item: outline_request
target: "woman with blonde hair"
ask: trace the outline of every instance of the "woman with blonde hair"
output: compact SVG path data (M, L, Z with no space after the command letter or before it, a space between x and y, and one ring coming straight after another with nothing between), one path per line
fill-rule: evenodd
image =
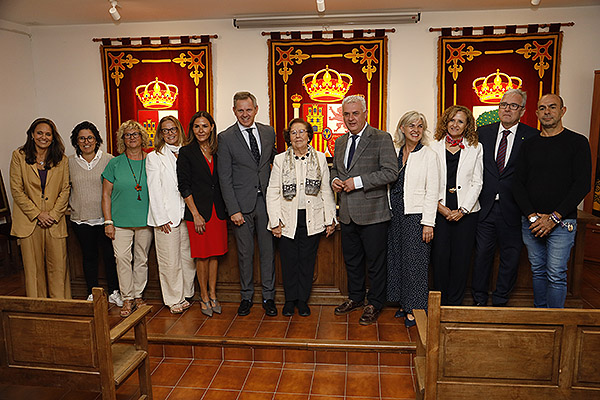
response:
M436 233L432 249L433 279L435 290L442 291L442 305L462 305L474 242L480 207L478 199L483 183L483 146L479 145L474 117L470 110L463 106L456 105L448 108L438 121L435 133L435 141L431 146L436 152L440 163L440 188L436 222Z
M402 116L393 135L395 149L398 155L399 176L396 182L390 186L390 201L392 209L392 218L389 226L388 239L388 255L387 296L389 301L398 302L400 306L395 317L405 317L405 327L415 326L415 320L413 314L413 309L427 309L428 289L428 271L432 239L433 239L439 189L439 169L437 155L429 146L430 139L427 135L427 121L424 115L416 111L409 111Z
M146 161L146 170L148 182L149 200L148 225L154 227L154 234L161 289L164 303L169 307L171 313L178 314L191 307L188 299L194 296L194 279L196 271L193 260L190 254L190 246L187 225L182 223L185 207L185 203L178 189L177 164L180 149L185 135L179 120L173 116L166 116L161 119L157 127L154 150L148 154Z
M144 304L142 297L147 281L148 271L148 253L152 240L152 229L147 226L149 202L146 169L146 154L143 149L149 145L149 137L143 126L136 121L130 120L121 124L116 134L117 138L117 148L120 154L109 161L103 173L102 206L105 233L113 242L113 247L115 255L121 295L123 303L120 313L121 317L127 317L140 305Z

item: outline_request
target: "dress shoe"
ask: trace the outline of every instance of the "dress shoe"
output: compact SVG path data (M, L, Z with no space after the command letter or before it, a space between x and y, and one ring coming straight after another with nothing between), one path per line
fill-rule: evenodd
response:
M274 301L275 300L269 299L265 300L263 300L263 304L262 305L265 311L265 315L270 316L276 316L278 312Z
M348 298L345 302L340 305L336 307L334 311L335 315L344 315L349 313L362 307L363 307L364 303L363 301L357 302L354 301Z
M282 315L286 316L288 317L293 315L294 313L295 305L294 301L286 301L282 310Z
M475 301L473 304L473 306L480 307L484 307L488 305L486 303L478 302Z
M412 320L405 316L404 323L406 328L409 328L416 325L416 319L414 319L414 315Z
M364 307L363 313L359 320L359 324L362 325L370 325L376 322L381 310L382 309L377 309L372 305L371 304Z
M245 316L249 314L252 306L253 304L251 300L242 300L239 307L237 312L239 316Z
M200 299L200 305L202 314L207 315L205 316L212 317L213 315L213 310L211 306L210 301L203 301L201 297Z
M406 316L406 312L401 308L399 308L396 312L394 316L396 318L402 318Z
M311 312L309 307L307 303L305 301L299 300L297 303L298 311L300 316L305 317L310 316Z
M493 307L507 307L507 303L496 303L498 304L493 304Z

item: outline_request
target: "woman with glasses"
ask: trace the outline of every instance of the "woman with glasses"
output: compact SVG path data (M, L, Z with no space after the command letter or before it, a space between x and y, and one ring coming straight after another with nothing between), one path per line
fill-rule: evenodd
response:
M285 300L282 315L293 316L296 306L300 316L310 316L310 309L307 303L311 292L314 269L321 233L325 230L327 238L335 231L335 201L329 181L329 171L325 155L315 150L309 143L313 136L312 126L300 118L291 120L283 135L289 147L285 152L275 156L266 196L267 211L269 218L268 228L276 238L280 238L279 244Z
M190 245L187 226L182 222L185 208L185 203L178 190L177 163L180 149L184 139L184 132L178 119L172 116L166 116L160 120L156 131L154 151L149 153L146 160L146 170L148 182L149 200L148 225L154 227L155 245L163 300L173 314L181 313L190 307L188 299L194 296L194 279L196 271L193 260L190 254Z
M223 310L217 298L216 289L218 265L218 257L228 252L227 237L227 227L225 205L220 190L217 163L217 142L216 125L212 116L207 111L198 111L191 117L185 146L181 148L180 155L177 162L178 187L186 205L184 215L188 231L191 250L191 255L195 260L201 300L200 304L202 313L210 317L215 313L220 314Z
M26 295L30 297L71 298L70 280L66 257L66 246L67 228L64 215L66 211L70 191L68 161L64 153L64 145L53 121L46 118L37 118L29 127L25 144L13 152L10 167L10 185L14 203L12 219L11 235L19 237L24 268Z
M73 231L81 247L83 269L88 292L88 301L92 300L92 287L98 287L98 250L100 249L104 263L109 296L108 301L120 307L123 305L120 294L114 254L111 242L104 233L104 221L101 204L102 192L102 173L113 156L100 150L100 146L103 142L97 127L89 121L83 121L73 128L70 139L76 153L68 157L69 165L71 189L69 203L71 211L70 218Z
M104 218L104 227L106 236L112 240L116 261L118 277L123 304L120 313L121 317L126 318L140 305L144 304L142 297L147 281L148 271L147 263L149 250L152 240L152 229L147 226L149 199L147 184L146 166L146 154L142 149L148 146L149 140L148 134L141 124L136 121L130 120L121 124L116 134L117 138L117 149L120 155L110 160L103 173L102 207Z

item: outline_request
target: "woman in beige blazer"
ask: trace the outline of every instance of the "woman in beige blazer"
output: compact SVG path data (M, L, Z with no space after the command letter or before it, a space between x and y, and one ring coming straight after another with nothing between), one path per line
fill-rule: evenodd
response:
M25 276L26 296L33 297L71 298L70 282L66 259L66 245L67 229L64 215L67 208L70 193L68 161L64 153L64 146L54 123L46 118L37 118L27 130L27 139L25 144L13 152L10 168L10 177L11 191L14 201L11 234L20 238Z
M311 315L307 302L311 291L314 268L321 232L326 231L328 237L335 230L335 202L332 190L329 184L329 171L325 155L317 151L308 144L312 140L313 134L312 126L300 118L292 120L284 133L284 138L289 147L286 151L275 157L266 196L267 211L269 218L269 228L275 237L281 238L279 245L282 268L282 277L286 300L282 313L286 316L291 316L296 306L301 316Z

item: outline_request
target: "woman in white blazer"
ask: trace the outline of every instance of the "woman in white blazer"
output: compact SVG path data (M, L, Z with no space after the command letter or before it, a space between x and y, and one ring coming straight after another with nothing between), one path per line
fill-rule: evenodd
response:
M282 269L282 277L286 301L282 313L286 316L292 316L296 306L300 316L310 316L310 309L307 303L312 287L314 268L321 232L326 231L327 236L331 235L335 228L335 202L332 190L329 184L329 171L325 155L317 151L308 144L313 138L312 126L302 119L296 118L291 121L284 133L284 138L289 147L284 153L279 154L275 157L266 196L266 202L269 219L268 227L275 237L281 238L279 245Z
M479 144L474 117L469 109L463 106L450 106L438 121L435 133L436 141L431 146L438 156L440 168L440 187L436 228L432 258L435 290L442 291L442 305L458 305L462 304L475 238L475 234L480 207L478 199L483 183L483 146Z
M174 116L166 116L160 120L156 131L154 151L148 154L146 161L146 170L148 182L149 200L148 225L154 227L155 246L156 250L163 301L170 309L171 313L180 313L190 307L188 299L194 296L194 289L195 265L190 252L190 245L187 227L185 223L181 223L184 215L185 203L178 189L177 170L177 157L184 138L184 131L179 121Z
M429 146L430 139L427 135L427 122L424 115L416 111L409 111L402 116L393 135L394 143L398 158L399 175L397 181L390 186L390 202L392 209L392 218L390 222L388 236L388 250L387 297L389 301L399 303L400 307L396 313L396 317L405 317L405 327L415 326L416 322L412 313L414 309L427 309L428 289L428 272L439 194L439 169L437 155Z

